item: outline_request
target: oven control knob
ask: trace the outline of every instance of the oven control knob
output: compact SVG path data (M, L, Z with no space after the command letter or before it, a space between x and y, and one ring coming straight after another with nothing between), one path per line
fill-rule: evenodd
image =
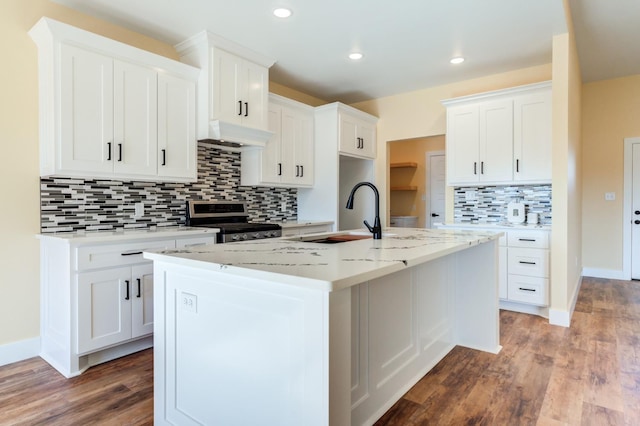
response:
M255 233L251 236L255 239L256 239L260 238L260 234L256 232L257 233Z
M232 240L236 241L239 240L240 236L237 234L236 234L232 236Z
M268 231L264 233L264 237L267 238L274 236L271 234L273 233Z

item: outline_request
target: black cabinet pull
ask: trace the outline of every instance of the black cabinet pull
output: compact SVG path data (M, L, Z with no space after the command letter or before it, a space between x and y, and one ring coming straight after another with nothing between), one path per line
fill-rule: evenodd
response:
M138 252L133 252L121 253L121 256L127 256L138 255L144 253L141 251L136 251Z
M431 217L439 217L439 214L435 213L433 213L432 212Z
M634 223L635 224L637 225L640 224L640 220L635 220Z
M165 166L166 164L166 149L162 149L161 152L162 150L162 166Z
M248 106L248 102L246 102L244 103L245 107L245 112L244 116L247 117L248 117L248 110L249 110Z
M126 293L125 300L130 300L130 282L129 280L125 280L126 286Z
M481 165L481 174L484 174L484 163L482 160Z
M304 166L302 165L300 165L300 177L303 177L304 175Z
M519 159L517 159L516 162L516 172L519 172Z
M239 107L239 111L238 115L241 116L242 116L242 101L240 100L238 101Z
M282 174L282 163L278 163L278 176L281 176Z
M634 213L636 215L640 215L640 210L635 210Z
M535 265L536 265L536 262L523 261L519 261L520 264Z
M141 279L139 278L137 278L137 298L140 298L141 296Z
M519 288L519 290L524 291L534 292L536 291L535 289L523 288Z
M537 241L535 239L520 238L517 240L521 241L528 242L533 242Z
M119 143L118 146L118 161L122 161L122 143Z
M474 171L474 175L477 175L477 162L474 162L474 166L473 167Z
M111 161L112 153L112 143L110 142L107 143L108 147L108 154L107 161Z

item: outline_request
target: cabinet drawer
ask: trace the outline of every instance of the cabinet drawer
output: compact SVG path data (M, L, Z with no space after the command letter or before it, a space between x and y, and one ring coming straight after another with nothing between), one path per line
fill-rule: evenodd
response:
M509 247L539 248L545 249L549 248L549 233L545 231L526 231L514 230L508 232L508 243Z
M210 235L198 237L186 238L176 240L176 248L179 249L195 247L210 244L215 244L216 240L215 234L210 234Z
M545 278L525 276L509 274L508 279L508 299L514 301L538 305L548 305L548 286L549 280Z
M538 277L548 277L548 250L538 249L527 249L508 247L508 270L509 274L514 274Z
M142 253L147 250L159 250L175 248L175 240L160 240L156 241L149 241L136 243L116 244L90 246L78 247L76 253L76 268L78 271L108 267L130 265L148 261L143 258Z

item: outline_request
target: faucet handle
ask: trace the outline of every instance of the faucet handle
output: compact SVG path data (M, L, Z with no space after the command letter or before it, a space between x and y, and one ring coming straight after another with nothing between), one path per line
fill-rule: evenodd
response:
M374 228L366 221L368 220L364 220L364 222L363 222L365 226L366 226L369 231L369 232L374 233Z

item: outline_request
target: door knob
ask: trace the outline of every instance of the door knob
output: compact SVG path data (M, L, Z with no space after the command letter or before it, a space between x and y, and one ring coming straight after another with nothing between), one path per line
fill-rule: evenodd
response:
M640 220L635 220L634 223L635 224L637 225L640 224Z

